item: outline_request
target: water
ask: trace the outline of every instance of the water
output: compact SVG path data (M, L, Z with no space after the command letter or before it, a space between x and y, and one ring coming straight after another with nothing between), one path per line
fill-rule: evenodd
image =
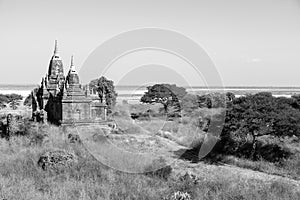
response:
M238 97L250 93L255 93L264 91L267 92L271 92L276 97L282 96L283 97L290 97L295 94L300 94L300 87L223 87L225 88L219 87L213 87L209 89L206 87L187 87L187 91L194 94L200 94L198 95L205 94L211 92L230 92L234 93ZM117 97L118 102L125 100L130 101L139 101L142 95L147 91L147 87L133 86L116 86L116 90L118 94L118 99ZM14 93L22 95L25 99L37 85L8 85L2 84L0 87L0 94L9 94Z
M34 85L8 85L0 84L0 94L11 94L13 93L21 95L25 98L26 97L30 94L33 89L34 88L38 86Z

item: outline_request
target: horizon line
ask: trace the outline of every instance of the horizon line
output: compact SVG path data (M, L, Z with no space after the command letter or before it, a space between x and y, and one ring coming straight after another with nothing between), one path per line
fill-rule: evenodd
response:
M208 88L299 88L300 90L300 85L298 86L271 86L263 85L259 86L251 85L237 85L211 86L195 85L187 86L183 86L175 84L180 87L188 88L191 87ZM0 87L3 86L12 86L16 87L21 86L37 86L40 84L36 83L37 84L31 83L0 83ZM129 85L123 84L125 85L115 85L115 87L142 87L139 85ZM156 83L159 84L173 84L175 83ZM141 86L144 87L148 87L146 86ZM85 85L87 84L83 84L81 85Z

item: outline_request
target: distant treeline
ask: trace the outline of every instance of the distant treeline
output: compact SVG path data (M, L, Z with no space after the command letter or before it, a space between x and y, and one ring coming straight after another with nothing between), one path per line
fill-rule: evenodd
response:
M16 109L19 105L20 103L18 102L24 98L21 95L17 94L0 94L0 109L5 108L7 105L8 104L11 108Z

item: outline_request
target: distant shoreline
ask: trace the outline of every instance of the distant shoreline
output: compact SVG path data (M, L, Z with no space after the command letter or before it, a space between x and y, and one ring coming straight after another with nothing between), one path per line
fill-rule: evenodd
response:
M248 89L299 89L300 91L300 86L209 86L211 87L203 86L180 86L185 88L206 89ZM0 89L13 88L34 88L38 86L40 84L1 84L0 82ZM140 89L145 88L148 86L130 85L116 85L115 87L120 89L127 88L133 88Z
M191 87L186 87L188 93L201 95L209 93L222 92L232 92L237 96L241 96L247 94L252 94L260 92L272 92L273 96L280 97L278 96L286 97L290 97L295 94L300 94L300 87L274 87L276 86L271 87L261 86L262 87L254 86L255 87L247 86L239 86L217 87L209 87L209 88L202 86L195 86ZM126 100L135 101L139 100L144 93L147 89L146 86L131 86L122 85L120 86L116 86L116 91L118 94L118 101ZM20 85L8 84L0 84L0 94L10 94L14 93L22 95L24 98L28 96L34 88L35 88L39 85L27 84L29 85L25 85L18 84Z

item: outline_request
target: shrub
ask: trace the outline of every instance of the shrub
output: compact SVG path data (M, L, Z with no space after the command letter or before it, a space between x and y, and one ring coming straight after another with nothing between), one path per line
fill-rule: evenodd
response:
M73 165L77 162L77 160L76 156L72 153L62 150L56 150L54 151L50 151L46 152L40 156L38 161L37 164L44 170L52 170L59 171L64 168L67 168Z
M166 198L166 200L191 200L191 195L189 193L185 192L178 191L174 193L169 197L171 198Z

